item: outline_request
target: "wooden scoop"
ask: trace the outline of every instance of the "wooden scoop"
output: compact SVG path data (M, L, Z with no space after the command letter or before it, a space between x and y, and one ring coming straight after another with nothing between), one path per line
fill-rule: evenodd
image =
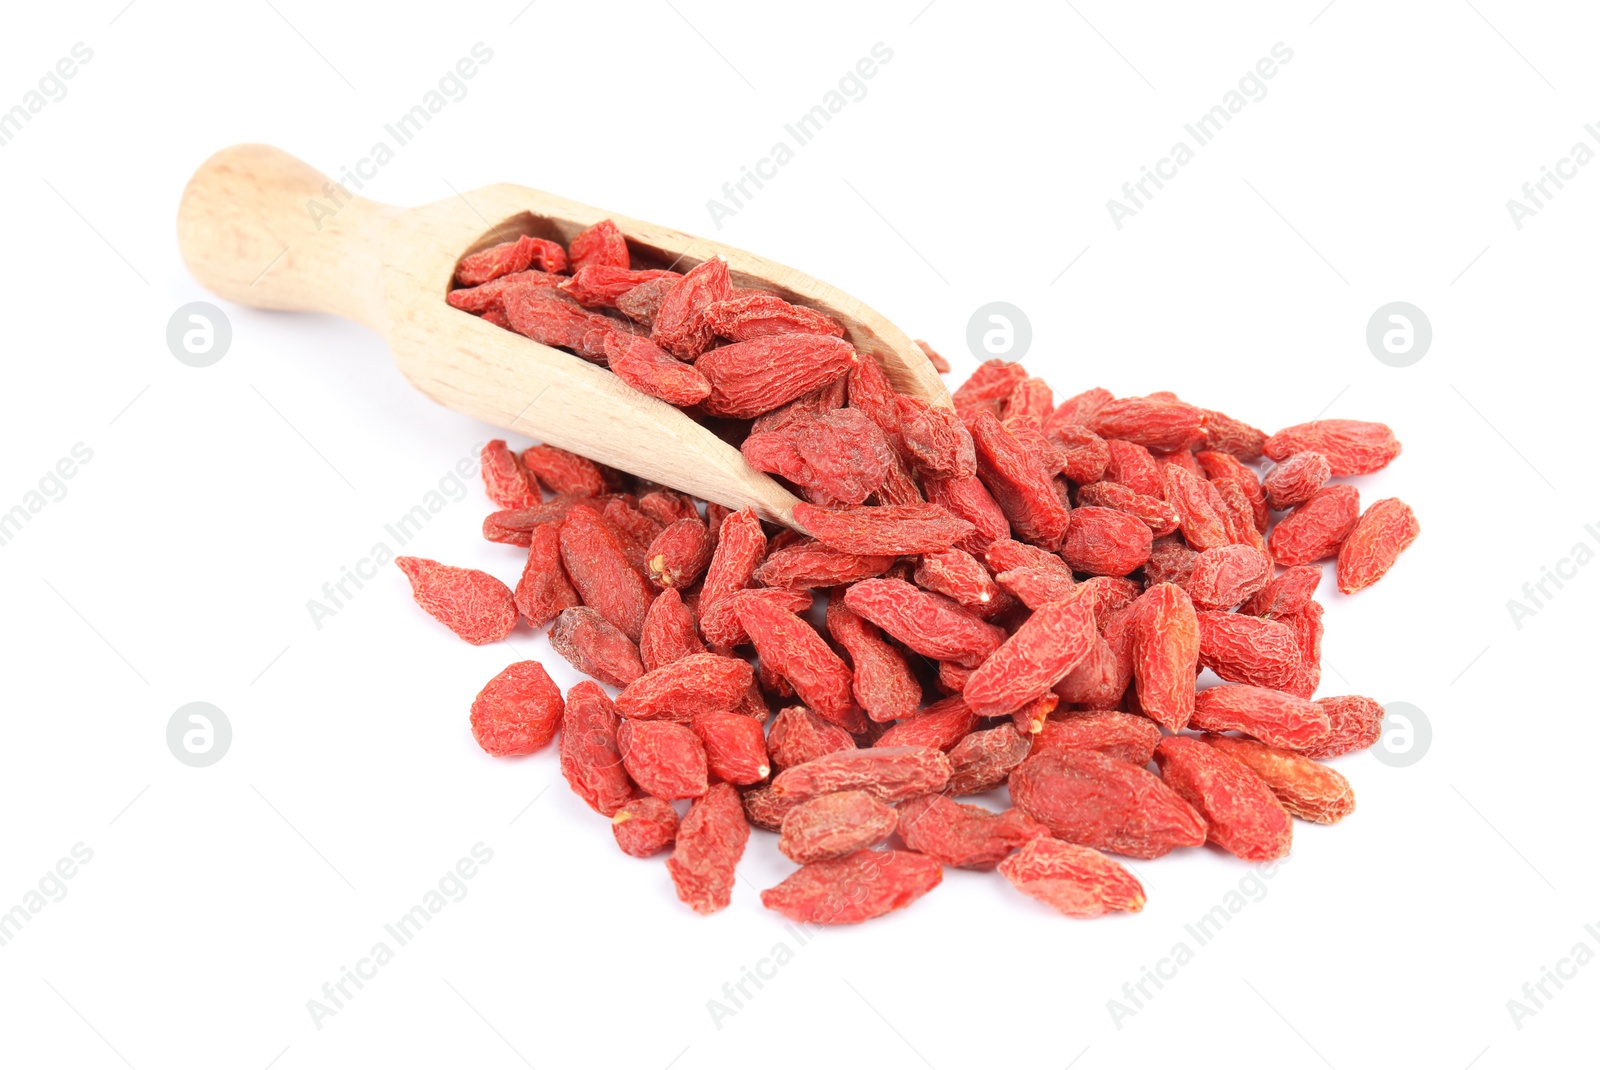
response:
M863 303L820 281L742 250L520 186L501 183L411 210L392 207L354 196L305 163L271 146L246 144L224 149L205 162L188 182L178 213L178 237L183 258L196 279L221 298L258 308L324 312L355 320L385 337L404 376L430 398L462 413L730 508L752 507L761 517L793 527L794 495L747 464L739 452L679 410L631 388L613 374L572 354L540 344L449 306L445 299L461 256L526 234L567 244L581 230L610 217L626 237L638 268L688 269L716 255L726 258L735 285L768 290L839 319L859 354L877 358L895 389L947 407L951 399L926 356L904 333Z

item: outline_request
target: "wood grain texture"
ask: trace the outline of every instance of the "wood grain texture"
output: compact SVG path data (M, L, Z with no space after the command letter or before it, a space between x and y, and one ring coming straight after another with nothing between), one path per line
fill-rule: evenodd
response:
M744 462L740 453L677 409L629 387L609 371L456 310L444 301L461 256L526 233L566 243L582 229L609 217L627 237L638 266L685 270L715 255L726 258L735 284L772 290L789 300L824 311L842 322L858 353L878 359L896 389L948 407L950 396L922 351L899 329L857 299L802 273L732 247L520 186L501 183L417 208L401 209L350 196L313 168L269 145L238 145L217 153L197 170L184 192L178 216L178 244L195 279L224 299L259 308L330 313L362 323L386 339L403 374L427 396L456 411L731 508L750 506L762 517L793 527L794 495ZM330 216L312 212L311 202L342 205Z

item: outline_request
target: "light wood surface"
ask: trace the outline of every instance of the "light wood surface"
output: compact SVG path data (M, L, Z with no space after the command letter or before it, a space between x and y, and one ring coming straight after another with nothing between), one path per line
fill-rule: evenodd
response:
M610 217L627 237L638 266L685 270L715 255L725 257L736 285L764 288L839 319L858 353L878 359L896 389L948 407L949 395L927 358L903 332L858 300L805 274L731 247L524 187L500 183L418 208L402 209L351 196L309 165L270 145L239 145L220 151L197 170L184 192L177 222L182 257L198 281L225 300L260 308L329 313L360 322L386 338L401 371L418 389L443 405L498 426L731 508L751 506L763 517L793 527L794 495L747 465L739 452L674 407L634 390L608 371L452 308L444 301L460 257L525 233L566 243L584 228Z

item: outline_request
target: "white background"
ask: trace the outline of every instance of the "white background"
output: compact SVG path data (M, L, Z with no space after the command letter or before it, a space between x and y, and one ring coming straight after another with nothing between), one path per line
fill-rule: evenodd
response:
M1600 965L1586 965L1518 1029L1506 1005L1581 942L1600 952L1592 778L1581 750L1594 715L1594 614L1600 569L1584 567L1518 629L1506 604L1581 541L1594 548L1595 252L1600 166L1588 166L1519 230L1505 205L1600 123L1594 13L1577 4L1301 2L1228 5L904 2L761 5L712 2L325 5L298 0L100 0L15 9L0 40L0 107L9 107L80 40L94 57L0 154L7 331L0 511L11 509L80 441L94 456L0 553L5 673L0 910L9 909L80 841L94 856L0 953L0 1062L74 1067L591 1066L687 1068L834 1062L890 1067L1215 1065L1496 1067L1591 1064ZM1074 923L1014 894L996 875L957 872L907 912L798 944L757 896L791 869L764 833L752 839L730 910L702 919L676 902L662 862L629 860L560 779L553 749L523 762L487 759L467 732L470 697L509 660L540 657L564 685L575 677L527 627L490 649L463 645L418 611L398 570L386 569L318 630L305 606L493 431L433 405L401 380L377 336L333 319L226 307L234 342L215 367L187 368L167 351L165 325L178 305L205 297L178 260L172 222L183 181L213 150L241 140L276 143L330 173L352 165L478 41L495 57L365 191L404 206L511 180L744 246L839 284L969 368L967 317L988 300L1017 304L1033 323L1026 365L1058 390L1172 391L1271 429L1323 415L1389 421L1406 452L1361 493L1403 496L1420 514L1423 537L1379 586L1349 599L1327 590L1326 693L1361 693L1425 710L1434 738L1421 762L1395 769L1364 753L1340 760L1361 805L1333 829L1298 824L1294 856L1269 879L1210 849L1136 865L1150 896L1143 914ZM1119 232L1105 205L1280 42L1294 54L1254 101ZM718 232L705 206L880 41L894 52L866 89ZM466 890L319 1030L306 1007L480 841L494 852ZM515 579L519 553L478 538L486 503L475 483L406 549ZM1384 367L1363 341L1368 316L1391 300L1415 302L1433 322L1433 348L1412 368ZM213 702L232 720L232 749L209 769L180 765L164 741L176 707ZM783 940L796 954L719 1029L706 1006ZM1107 1006L1182 941L1195 955L1119 1029ZM1204 948L1184 930L1241 885L1263 890Z

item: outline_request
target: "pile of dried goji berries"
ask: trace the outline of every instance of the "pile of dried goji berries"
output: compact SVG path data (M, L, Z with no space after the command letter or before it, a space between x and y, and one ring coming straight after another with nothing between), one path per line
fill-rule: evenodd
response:
M733 287L720 259L685 272L632 270L626 241L608 221L561 246L531 236L464 258L451 304L611 368L628 383L718 421L756 468L776 474L807 500L794 511L807 536L625 476L550 446L484 448L482 477L499 510L483 521L487 539L528 549L515 589L482 572L402 557L419 604L471 643L496 642L524 619L587 676L564 697L538 662L518 662L488 682L471 707L472 732L491 755L526 755L560 738L560 768L575 792L611 822L620 849L641 858L663 852L680 899L702 913L726 907L751 825L780 834L776 847L801 868L761 896L766 906L811 924L857 922L905 906L940 883L943 866L996 869L1019 890L1075 917L1142 907L1140 882L1102 851L1144 859L1209 842L1248 861L1289 852L1293 818L1335 823L1355 806L1349 782L1320 761L1374 744L1384 711L1369 697L1320 697L1321 561L1334 560L1339 590L1351 594L1380 579L1419 532L1410 508L1393 498L1360 509L1356 487L1330 479L1377 472L1401 451L1385 425L1323 420L1266 435L1235 419L1164 394L1119 399L1098 388L1056 403L1049 387L1017 364L986 362L955 394L954 412L894 392L874 360L858 358L835 321L772 294ZM1012 808L997 810L956 800L1006 789ZM1196 691L1202 669L1223 681Z

